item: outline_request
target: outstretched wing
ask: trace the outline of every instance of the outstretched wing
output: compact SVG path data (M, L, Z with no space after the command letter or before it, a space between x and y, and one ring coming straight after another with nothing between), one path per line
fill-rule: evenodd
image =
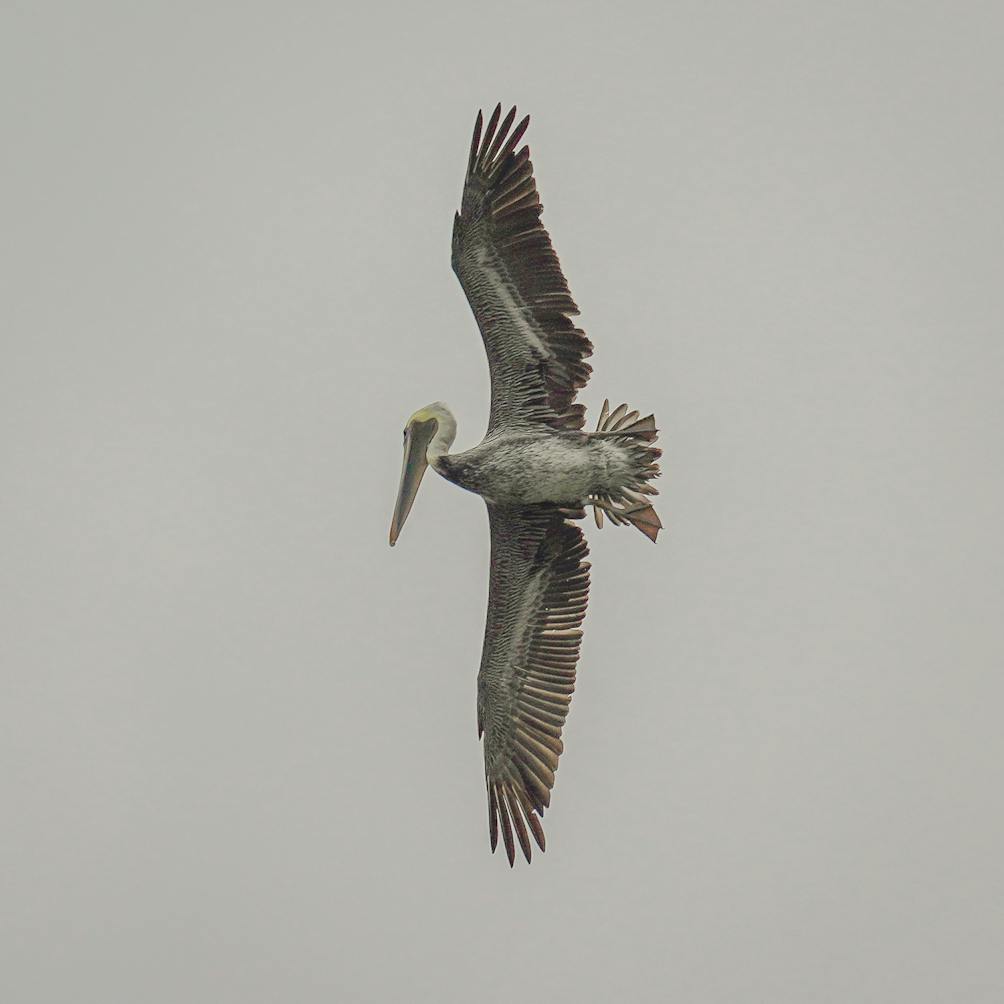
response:
M589 585L586 542L580 529L567 520L583 512L544 505L512 510L488 504L491 533L491 570L486 630L478 684L478 724L483 737L491 845L495 851L500 826L510 865L515 861L514 832L528 862L532 856L528 828L542 851L546 845L539 817L548 804L562 745L561 735L573 691Z
M542 212L527 146L515 151L529 123L528 115L509 133L517 112L514 106L499 126L501 106L496 106L482 137L482 113L477 115L460 211L455 217L451 261L483 336L489 362L492 386L489 431L502 426L543 423L559 429L582 429L584 406L573 403L577 390L585 385L592 369L584 360L592 353L591 343L570 318L578 313L548 234L539 220Z

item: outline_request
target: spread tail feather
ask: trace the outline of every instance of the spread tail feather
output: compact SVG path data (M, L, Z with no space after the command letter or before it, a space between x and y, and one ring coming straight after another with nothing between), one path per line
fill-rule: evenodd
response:
M660 474L657 462L662 452L654 445L657 435L654 414L639 418L639 411L630 411L625 403L610 411L609 400L604 400L595 435L624 439L633 446L634 476L618 494L598 495L591 499L597 526L602 528L604 512L615 525L633 524L654 543L662 524L647 497L659 493L649 482Z
M610 411L609 400L605 398L597 426L597 433L626 435L639 440L651 443L655 441L657 434L654 415L651 414L643 418L639 418L639 412L635 410L629 412L626 404L621 405L612 412Z
M640 502L622 511L625 517L648 538L652 541L656 542L659 530L663 527L653 506L647 502Z

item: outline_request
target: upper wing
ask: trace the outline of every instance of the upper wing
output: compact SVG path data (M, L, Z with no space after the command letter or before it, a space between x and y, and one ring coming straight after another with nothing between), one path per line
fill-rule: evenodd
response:
M483 336L489 362L492 386L489 428L540 422L562 429L582 429L585 408L573 403L577 390L586 384L592 368L583 360L591 354L592 344L570 318L578 313L548 234L540 222L541 208L527 145L514 152L529 123L528 115L509 133L517 111L514 106L499 126L501 106L496 106L482 138L482 114L477 115L460 211L455 217L451 263L462 285Z
M513 829L528 862L531 856L527 825L542 851L545 839L539 817L549 802L562 743L560 738L574 686L589 584L586 542L579 528L566 518L581 513L548 505L506 510L488 503L491 535L491 571L486 629L478 686L478 732L483 735L492 851L497 846L499 819L510 865L514 862Z

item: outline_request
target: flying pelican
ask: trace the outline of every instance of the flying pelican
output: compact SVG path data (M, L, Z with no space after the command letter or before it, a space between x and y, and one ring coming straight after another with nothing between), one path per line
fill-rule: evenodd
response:
M583 432L585 409L573 399L589 378L592 344L570 318L579 313L540 217L542 212L527 146L516 149L530 123L526 115L512 131L516 107L502 121L496 105L482 136L483 114L477 114L459 213L454 216L452 265L471 307L486 347L491 377L489 429L478 447L450 455L457 424L448 406L438 401L412 414L405 427L403 468L390 530L390 545L396 543L428 466L454 484L482 496L487 504L491 537L490 581L486 627L477 687L478 734L483 740L491 848L496 849L500 827L510 866L515 857L514 832L528 863L531 858L530 833L542 851L546 845L540 817L548 804L562 745L561 736L573 690L589 584L588 550L582 531L575 523L590 505L600 528L605 512L616 525L633 524L654 542L662 525L646 496L657 494L649 481L658 475L655 420L622 405L611 412L605 401L595 432Z

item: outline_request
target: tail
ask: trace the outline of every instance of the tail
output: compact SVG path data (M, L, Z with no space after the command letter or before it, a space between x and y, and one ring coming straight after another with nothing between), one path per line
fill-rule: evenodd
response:
M597 527L602 528L604 511L615 525L633 524L654 543L662 525L655 510L647 498L659 493L649 482L660 474L657 462L662 452L654 445L657 435L654 414L640 419L638 411L628 412L628 405L622 404L611 413L609 401L605 399L594 435L622 439L629 448L633 470L627 484L616 494L601 494L591 498Z

